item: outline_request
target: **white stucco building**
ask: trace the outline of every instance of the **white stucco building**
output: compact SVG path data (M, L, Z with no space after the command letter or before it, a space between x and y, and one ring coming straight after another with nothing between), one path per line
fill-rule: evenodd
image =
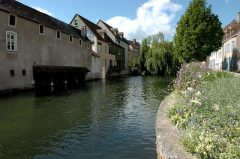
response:
M240 59L240 18L240 12L239 12L236 19L234 20L228 25L224 28L224 33L223 44L221 48L217 51L212 53L209 60L209 67L216 70L221 70L236 71L240 71L240 67L239 63Z
M91 42L91 48L94 53L92 55L92 70L94 70L92 73L93 78L105 78L106 76L107 71L111 64L113 66L116 60L115 55L111 54L109 50L109 46L111 45L111 42L107 36L105 30L100 27L87 19L77 14L76 14L71 22L71 25L81 30L83 31L81 32L86 32L86 34L88 38Z
M113 27L109 25L105 22L101 20L99 20L97 24L99 26L103 29L106 30L107 35L111 38L111 40L115 42L115 44L116 44L122 47L123 49L124 47L124 58L122 60L124 69L123 74L128 74L129 72L128 73L129 67L129 55L128 50L129 52L129 47L128 40L124 38L124 34L123 32L119 32L117 28L113 28Z

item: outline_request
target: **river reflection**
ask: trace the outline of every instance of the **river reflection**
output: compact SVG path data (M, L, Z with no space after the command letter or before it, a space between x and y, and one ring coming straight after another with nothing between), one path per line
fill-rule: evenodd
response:
M80 90L70 91L61 94L48 96L37 97L32 93L26 93L11 97L0 99L0 158L13 159L17 158L54 159L64 158L75 159L120 159L124 158L135 159L146 159L156 158L155 145L155 120L160 101L168 94L167 87L173 78L147 77L128 77L130 78L112 81L99 81L87 83L85 87Z

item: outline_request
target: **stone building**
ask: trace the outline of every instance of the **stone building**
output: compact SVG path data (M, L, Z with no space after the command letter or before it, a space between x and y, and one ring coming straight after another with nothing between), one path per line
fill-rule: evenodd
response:
M44 77L48 78L45 82L51 80L51 83L58 82L63 82L67 83L75 81L83 80L89 69L91 72L91 55L92 57L91 45L88 39L85 35L84 32L72 26L50 16L40 12L21 3L14 0L0 0L0 65L1 63L0 72L0 90L31 88L36 81L36 77Z
M127 41L124 37L124 33L123 32L119 32L117 28L114 28L109 25L103 21L101 20L99 20L97 24L99 26L106 31L107 34L110 38L115 44L115 46L120 46L119 49L115 48L111 48L113 49L111 50L115 52L117 64L123 69L122 74L128 74L128 68L129 70L128 61L129 59L128 54L129 56L128 51L129 48L128 43L128 39ZM121 48L125 49L123 50L123 52Z
M130 40L128 41L129 45L129 67L132 68L137 67L137 63L140 52L140 43L135 40L137 39L133 39L131 42Z
M112 43L109 39L108 35L107 35L105 30L100 27L87 19L77 14L76 14L72 20L71 23L71 25L81 30L86 30L86 34L89 40L90 38L92 45L92 49L95 54L101 58L97 58L93 59L92 63L96 71L95 74L97 73L98 74L93 77L98 77L105 78L109 67L112 65L114 65L116 62L115 55L110 52L109 49L109 45L110 47ZM99 61L100 59L99 65L94 66L96 63L96 61Z
M209 67L213 69L220 70L236 71L240 71L240 11L237 15L237 18L235 19L223 29L224 33L223 44L221 48L217 51L212 53L210 57L209 63Z

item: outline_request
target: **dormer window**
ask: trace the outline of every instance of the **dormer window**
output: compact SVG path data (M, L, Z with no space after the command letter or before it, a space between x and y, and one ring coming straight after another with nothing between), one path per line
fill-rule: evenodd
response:
M92 43L88 42L87 48L90 49L91 45L91 44Z
M120 45L120 39L117 38L116 41L117 44Z
M56 31L56 37L57 39L61 39L61 32L60 31Z
M16 16L11 14L9 14L9 26L17 27L16 26Z
M43 25L39 25L39 32L40 34L44 34L44 26Z
M73 36L70 35L69 38L69 42L72 43L73 41Z
M74 26L77 27L78 27L78 21L76 20L74 20Z

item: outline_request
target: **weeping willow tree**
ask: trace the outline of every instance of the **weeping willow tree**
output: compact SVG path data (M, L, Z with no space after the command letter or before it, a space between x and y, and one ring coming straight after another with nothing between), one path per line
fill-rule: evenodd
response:
M171 42L163 41L159 43L153 43L147 54L146 62L145 64L146 66L148 71L149 71L153 74L159 74L170 75L175 70L176 66L176 61L174 57L173 50L173 43Z
M172 74L175 70L176 68L177 62L174 56L173 51L173 44L172 42L168 42L164 40L164 36L163 33L159 33L155 35L153 35L148 37L143 40L146 45L142 50L145 50L145 52L141 54L144 54L145 56L144 55L145 62L144 60L144 65L147 70L153 74L159 74L168 75Z
M140 53L138 58L138 62L140 65L142 72L145 71L146 71L145 62L146 64L146 56L150 48L149 42L148 38L146 38L142 40L140 49Z

